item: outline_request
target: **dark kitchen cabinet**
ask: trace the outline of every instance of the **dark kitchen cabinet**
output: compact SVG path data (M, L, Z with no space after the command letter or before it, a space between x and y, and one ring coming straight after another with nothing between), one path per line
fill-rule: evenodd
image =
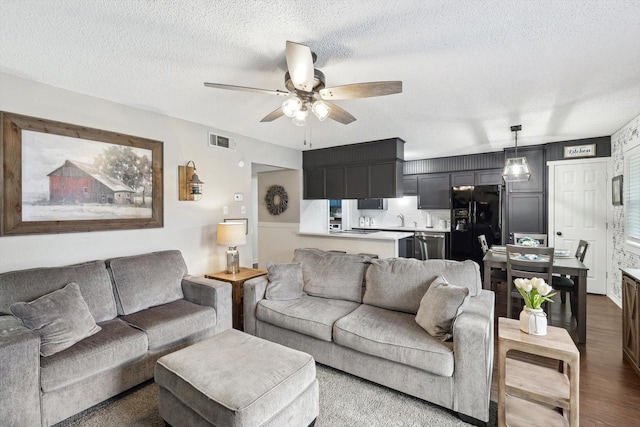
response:
M475 184L475 175L473 171L466 171L462 172L457 172L451 173L451 187L458 186L471 186Z
M418 209L450 209L450 191L451 187L450 182L450 173L444 174L428 174L420 175L418 179Z
M357 199L369 197L370 191L369 165L357 165L355 166L351 166L345 167L346 178L345 195L343 198L348 199Z
M404 195L418 195L418 175L407 175L403 177L403 187Z
M377 199L359 199L357 202L357 210L387 210L387 204L385 199L375 198Z
M341 199L345 198L345 168L327 168L325 172L325 190L326 188L325 198L330 199Z
M451 172L451 186L489 185L499 185L504 184L502 178L502 169L489 169L485 170L468 171L458 172Z
M303 151L304 189L304 199L349 199L388 198L403 197L403 173L404 141L398 138L393 138L384 140L316 150Z
M325 199L325 169L309 169L304 171L304 188L303 195L304 199Z
M504 183L502 176L502 169L489 169L485 170L475 171L475 185L503 185Z

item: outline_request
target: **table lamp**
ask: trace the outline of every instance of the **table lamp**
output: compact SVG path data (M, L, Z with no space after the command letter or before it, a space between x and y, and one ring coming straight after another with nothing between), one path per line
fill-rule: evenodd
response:
M232 274L238 273L240 271L239 262L239 253L236 246L246 244L246 236L245 232L246 226L244 222L225 222L218 224L217 233L217 245L228 246L226 254L226 272Z

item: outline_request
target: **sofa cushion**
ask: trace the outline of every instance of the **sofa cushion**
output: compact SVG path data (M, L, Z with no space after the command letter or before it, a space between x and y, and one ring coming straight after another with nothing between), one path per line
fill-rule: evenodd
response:
M363 299L363 303L383 308L416 314L421 300L433 280L441 274L448 282L454 285L468 288L471 296L475 296L481 291L482 287L478 265L474 261L430 260L422 261L414 259L395 258L397 259L372 259L366 274L366 287Z
M291 330L326 341L332 341L332 329L335 322L357 308L359 304L354 302L307 296L295 300L282 301L260 300L256 309L256 317L260 320L286 329Z
M147 334L149 350L154 351L178 342L190 336L214 327L216 323L216 312L214 308L195 304L185 300L179 300L163 305L149 308L129 315L119 317L131 326L141 330Z
M304 282L303 280L302 265L299 263L277 264L267 263L267 269L268 273L267 276L268 282L265 294L265 298L271 300L287 300L302 298Z
M98 373L103 372L145 355L148 345L146 336L143 332L131 327L119 319L114 319L99 324L101 331L83 340L69 348L46 358L41 358L41 371L40 375L42 392L48 392L61 388L92 376Z
M10 307L13 314L20 319L26 327L40 335L40 355L47 357L70 347L85 338L99 332L101 328L97 326L80 291L78 284L72 282L63 288L40 297L30 303L20 302L14 303Z
M172 250L112 259L107 262L112 275L116 293L116 301L118 305L118 315L131 314L141 310L175 301L183 298L181 281L187 272L186 265L180 251Z
M111 281L107 270L104 261L94 261L85 263L60 267L38 268L8 272L0 274L0 314L11 314L10 305L16 302L25 302L32 301L44 295L60 289L73 282L79 285L82 295L90 311L96 322L101 322L115 318L117 314Z
M351 313L337 321L334 327L334 342L339 345L353 349L364 353L418 368L437 375L449 377L453 375L454 365L453 344L449 342L443 342L431 336L416 323L413 315L405 313L383 309L363 304Z
M357 255L332 253L314 249L295 249L293 261L302 263L304 285L303 292L313 296L358 302L362 302L362 286L364 277L370 258Z
M419 309L415 318L416 322L431 335L443 341L450 339L452 336L453 324L456 318L462 311L469 299L469 292L468 288L461 287L450 285L442 276L438 276L430 285L427 291L421 300Z

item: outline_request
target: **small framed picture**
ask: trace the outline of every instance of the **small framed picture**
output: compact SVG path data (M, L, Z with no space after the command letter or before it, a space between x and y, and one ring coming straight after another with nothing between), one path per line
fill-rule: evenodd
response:
M240 222L244 223L245 227L245 234L249 235L248 234L248 218L226 218L225 217L224 222Z
M623 205L623 175L618 175L612 179L612 202L614 206L618 206Z

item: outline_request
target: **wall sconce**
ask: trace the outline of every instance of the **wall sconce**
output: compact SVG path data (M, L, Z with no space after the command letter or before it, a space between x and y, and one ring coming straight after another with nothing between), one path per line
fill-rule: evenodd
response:
M186 166L179 166L179 200L184 201L197 201L201 199L203 194L202 187L204 183L198 177L195 164L193 161L188 161ZM193 166L189 166L191 163Z
M239 253L236 246L246 244L246 224L242 222L225 222L218 224L217 233L217 244L223 246L228 246L228 249L226 253L226 272L232 274L238 273L240 271L239 262Z

